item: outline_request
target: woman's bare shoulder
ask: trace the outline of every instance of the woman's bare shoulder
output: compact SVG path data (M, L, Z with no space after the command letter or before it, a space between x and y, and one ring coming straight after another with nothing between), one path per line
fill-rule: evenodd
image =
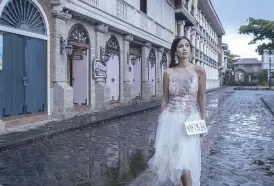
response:
M198 75L205 75L206 73L204 67L203 67L199 65L195 65L194 67Z
M173 68L167 68L164 73L164 76L170 77L173 72Z

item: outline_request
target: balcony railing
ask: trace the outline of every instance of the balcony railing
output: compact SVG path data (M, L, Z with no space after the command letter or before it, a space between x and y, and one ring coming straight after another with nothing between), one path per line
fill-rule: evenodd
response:
M197 49L195 49L195 56L198 60L199 59L200 53L201 52Z
M116 3L116 16L121 19L126 20L127 20L127 15L128 9L127 11L128 5L128 4L121 0L117 0Z
M99 4L99 0L78 0L81 1L93 6L97 6L98 8Z
M119 19L152 34L165 40L172 41L174 36L174 33L169 29L157 22L146 14L137 9L136 10L136 5L134 0L116 0L116 3L113 2L113 0L72 0L75 2L81 2L87 4L87 5L103 11L107 13L115 16Z
M185 2L183 5L188 11L188 3Z

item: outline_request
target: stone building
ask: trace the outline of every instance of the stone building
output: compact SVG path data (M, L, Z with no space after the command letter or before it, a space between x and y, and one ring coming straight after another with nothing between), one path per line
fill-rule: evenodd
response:
M195 0L189 1L173 0L41 0L0 0L0 29L1 33L0 40L0 115L1 119L25 116L44 116L63 117L70 116L75 110L82 109L89 111L98 111L124 105L134 104L139 102L162 98L162 78L164 70L168 67L170 46L175 36L180 35L185 35L190 38L194 47L193 55L195 64L202 65L207 71L207 89L215 88L219 86L218 66L220 65L220 48L224 31L210 0Z
M200 65L204 67L206 71L207 75L207 89L218 88L220 85L219 68L222 64L222 37L225 33L225 32L219 19L210 0L177 0L175 4L175 12L177 32L178 35L185 35L191 40L194 47L193 55L195 63Z
M235 76L235 82L246 82L250 83L254 80L256 79L256 74L260 71L262 63L261 61L260 61L256 58L242 58L240 61L236 62L233 64L234 68Z
M273 83L274 79L273 81L274 76L273 78L274 68L274 50L270 52L268 50L264 50L264 51L262 55L262 69L267 70L268 72L268 82L271 78L273 80L271 80Z
M220 67L219 66L220 72L220 85L224 85L223 84L231 81L231 75L232 75L231 73L232 69L229 69L228 66L228 59L230 51L227 44L226 43L222 43L222 63Z
M55 23L55 49L54 62L55 70L54 72L55 80L53 88L53 113L62 114L72 112L76 105L85 105L93 111L111 108L122 105L126 105L141 101L145 101L160 98L162 93L161 89L162 74L167 66L168 58L168 51L174 36L175 23L174 8L174 2L163 0L158 1L134 0L72 0L68 1L56 1L53 5L52 15ZM69 47L72 47L74 52L72 56L67 53ZM57 44L61 41L61 45Z

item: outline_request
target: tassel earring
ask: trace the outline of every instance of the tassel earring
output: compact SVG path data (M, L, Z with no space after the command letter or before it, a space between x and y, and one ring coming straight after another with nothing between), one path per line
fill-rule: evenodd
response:
M179 64L179 58L176 54L175 59L175 64Z
M192 54L190 56L190 62L192 63L194 58Z

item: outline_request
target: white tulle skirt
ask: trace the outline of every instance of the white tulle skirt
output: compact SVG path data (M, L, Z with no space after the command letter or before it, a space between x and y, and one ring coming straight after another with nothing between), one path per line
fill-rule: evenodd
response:
M159 124L156 133L155 146L154 144L155 152L154 156L148 161L149 169L154 172L157 178L153 181L153 185L172 184L178 186L180 186L181 176L190 171L192 178L192 186L200 186L201 162L201 155L200 136L196 135L188 136L185 129L184 124L185 121L188 121L200 119L199 113L195 113L190 115L186 115L182 113L175 112L163 111L160 115L158 119Z

